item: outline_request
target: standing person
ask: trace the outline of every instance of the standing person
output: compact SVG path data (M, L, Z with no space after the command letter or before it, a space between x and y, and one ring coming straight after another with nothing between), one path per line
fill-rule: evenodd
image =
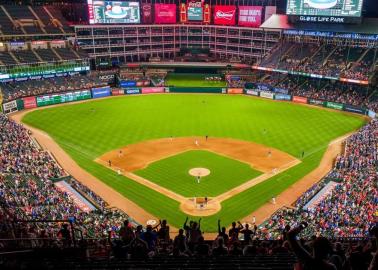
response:
M229 236L231 239L232 240L238 240L239 233L240 231L243 227L243 226L240 222L239 220L238 223L238 227L236 227L236 222L232 222L232 227L229 231Z
M244 228L239 232L243 234L244 238L244 244L249 244L249 241L253 239L252 238L251 236L255 234L254 233L253 231L249 229L249 225L247 222L244 227Z
M199 175L197 175L196 179L197 177L197 182L199 185L201 178L201 176Z
M199 146L199 142L197 138L195 141L195 145L198 146Z
M302 158L304 158L305 153L306 152L302 151Z
M206 135L205 138L206 141L208 141L208 135Z
M119 232L119 236L122 240L125 245L127 245L131 243L131 242L135 237L135 235L133 229L130 224L128 220L127 219L123 222L123 226L120 228Z
M110 160L108 160L108 164L110 168L112 165L112 161Z
M122 150L119 150L119 155L117 156L122 157L123 155L123 154Z
M224 243L228 243L229 239L229 237L227 233L226 232L226 228L224 227L221 228L221 220L218 220L218 237L222 237L224 239Z
M170 239L170 228L167 224L167 222L168 221L164 220L160 222L160 228L157 233L158 237L159 240L168 243Z
M184 236L184 231L183 229L179 229L179 234L174 238L173 245L173 255L175 256L179 256L186 253L188 251L187 244L187 239L185 235Z
M252 218L252 224L255 224L256 222L256 217L254 215Z

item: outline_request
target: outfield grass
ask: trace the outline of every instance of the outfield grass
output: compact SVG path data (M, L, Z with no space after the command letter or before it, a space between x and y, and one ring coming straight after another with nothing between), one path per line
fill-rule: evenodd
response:
M233 188L262 174L262 173L251 168L250 165L227 157L222 156L206 151L192 150L150 164L147 168L134 172L134 173L147 179L157 184L175 192L185 197L214 197L223 193ZM202 178L199 185L195 178L188 173L190 169L199 167L209 169L211 173L207 176ZM234 174L237 170L237 175Z
M165 81L166 81L166 85L177 87L226 87L227 84L226 81L210 81L204 79L207 77L215 76L219 76L221 75L207 74L194 74L188 73L190 74L182 73L169 73L166 78Z
M203 219L203 229L207 231L216 231L216 219L221 218L224 225L228 225L234 220L244 217L273 197L277 195L301 178L317 167L328 144L331 140L359 128L364 124L364 120L358 116L288 103L243 96L179 94L166 94L162 95L138 96L127 96L98 100L77 104L73 104L31 112L24 117L23 122L48 132L80 166L157 217L166 218L173 226L180 227L186 216L179 210L179 203L125 177L122 182L116 173L103 166L96 163L94 159L111 150L136 142L173 136L179 137L208 135L214 137L223 137L255 142L279 149L299 158L304 150L305 156L300 164L269 179L223 202L221 211L215 215Z

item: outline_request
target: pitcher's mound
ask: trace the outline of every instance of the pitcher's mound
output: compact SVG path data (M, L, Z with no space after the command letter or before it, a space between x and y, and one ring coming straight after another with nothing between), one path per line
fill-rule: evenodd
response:
M210 170L205 168L193 168L189 170L189 174L195 177L199 176L202 177L208 176L210 174Z

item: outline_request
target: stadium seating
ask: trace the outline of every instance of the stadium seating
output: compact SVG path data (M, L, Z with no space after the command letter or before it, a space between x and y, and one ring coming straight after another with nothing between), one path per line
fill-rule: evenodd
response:
M0 66L1 64L4 65L14 65L18 63L16 58L13 58L11 54L8 52L0 52Z

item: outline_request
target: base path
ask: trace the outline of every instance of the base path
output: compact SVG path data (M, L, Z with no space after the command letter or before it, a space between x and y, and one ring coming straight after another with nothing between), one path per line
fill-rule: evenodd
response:
M167 138L141 142L108 152L95 160L110 169L112 169L123 175L180 203L180 209L185 213L192 216L210 216L220 211L222 201L226 200L268 179L276 174L286 170L300 163L299 160L284 152L256 143L227 138L210 138L188 137L182 137L178 138ZM253 168L263 172L263 174L240 185L214 198L210 198L206 204L197 202L195 198L186 198L149 180L133 174L133 171L139 170L144 168L156 161L191 150L204 150L213 152L248 164ZM195 176L199 174L206 176L210 171L205 168L193 168L189 173Z

